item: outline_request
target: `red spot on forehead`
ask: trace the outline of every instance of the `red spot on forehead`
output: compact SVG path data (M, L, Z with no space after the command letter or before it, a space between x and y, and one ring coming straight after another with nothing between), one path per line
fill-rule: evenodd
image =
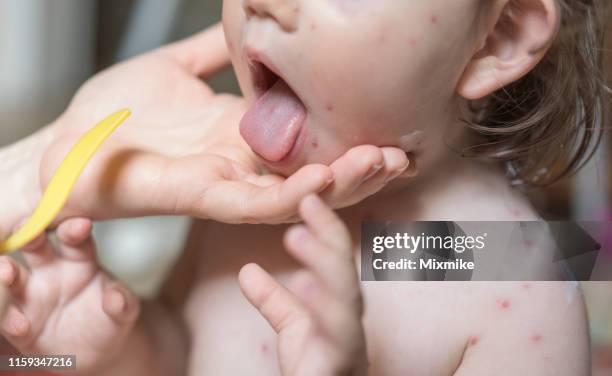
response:
M437 24L438 22L439 21L437 16L436 15L432 15L430 18L430 22L433 24Z

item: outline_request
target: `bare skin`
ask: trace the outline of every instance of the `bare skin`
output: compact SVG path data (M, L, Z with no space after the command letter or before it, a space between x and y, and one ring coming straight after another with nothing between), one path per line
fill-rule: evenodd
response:
M334 375L367 373L373 375L485 375L550 374L568 376L589 374L588 334L582 299L576 288L560 283L358 283L355 272L358 261L359 222L366 217L387 220L526 220L538 218L522 196L509 188L500 168L460 158L446 143L447 135L460 129L458 107L468 99L482 98L527 73L542 57L558 23L553 0L514 1L496 0L483 9L479 0L365 1L227 0L225 11L226 32L232 59L250 105L256 95L248 74L248 58L268 55L308 108L311 147L301 149L298 157L280 166L260 161L279 174L290 175L308 163L329 163L366 140L377 146L395 145L422 125L423 141L409 142L421 175L406 181L397 181L378 192L400 168L359 171L375 181L375 194L358 205L339 211L347 229L320 201L302 200L299 212L307 227L236 225L201 222L194 226L186 252L164 294L179 314L151 316L147 308L129 337L112 343L123 351L110 361L103 352L91 367L101 374L161 374L173 364L186 364L186 374ZM383 152L366 147L352 158L367 155L368 164L386 159ZM4 334L17 346L25 331ZM508 22L525 33L499 33ZM383 61L384 67L374 75L371 67ZM170 349L159 350L163 343L180 344ZM418 54L405 46L423 46ZM4 330L14 327L14 321L6 320ZM428 35L414 35L427 25ZM344 197L352 192L345 183ZM190 347L180 347L188 338Z

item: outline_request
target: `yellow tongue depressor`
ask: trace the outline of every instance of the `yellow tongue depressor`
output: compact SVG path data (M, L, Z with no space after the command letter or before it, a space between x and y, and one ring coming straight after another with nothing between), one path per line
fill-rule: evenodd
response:
M0 244L0 253L8 253L23 247L43 232L53 221L59 213L67 200L71 191L88 162L104 142L131 114L130 110L124 109L112 114L100 122L83 136L73 147L60 165L51 179L38 205L29 220L15 233L5 241Z

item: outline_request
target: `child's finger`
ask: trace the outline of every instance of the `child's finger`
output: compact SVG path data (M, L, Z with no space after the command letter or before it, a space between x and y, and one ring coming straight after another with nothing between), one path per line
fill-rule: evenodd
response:
M0 283L8 288L13 295L17 295L22 292L26 285L29 273L25 268L12 258L8 256L0 256Z
M359 185L368 180L384 168L384 160L381 150L377 147L369 145L365 145L350 149L346 154L331 164L330 168L332 169L335 178L334 183L321 194L322 199L333 207L343 206L343 203Z
M14 306L9 306L0 326L0 332L12 345L18 349L22 349L30 340L31 326L31 322L19 309Z
M128 325L134 322L138 316L140 311L140 305L138 300L134 294L130 291L115 281L110 281L103 286L102 307L104 311L112 320L121 325Z
M261 314L278 334L284 328L300 320L308 319L308 316L300 302L295 296L260 267L256 264L248 264L241 269L239 275L239 281L241 289L247 299Z
M21 249L22 255L28 266L34 268L44 265L55 260L56 256L53 246L48 237L47 233L43 232L42 234Z
M351 349L356 343L362 330L361 323L361 314L354 310L329 291L325 289L324 285L318 282L316 277L312 273L306 272L297 275L293 281L294 291L315 321L318 326L338 345L343 349Z
M73 218L65 221L60 224L57 230L57 235L60 242L59 248L59 252L61 256L67 259L77 261L87 261L95 258L95 247L93 239L91 236L92 223L89 219L81 218Z
M315 236L322 240L322 242L333 248L332 251L337 251L343 256L352 258L351 237L349 232L345 225L332 209L331 209L316 195L312 194L303 199L300 204L299 209L300 214Z
M351 258L339 252L333 252L330 247L323 243L315 237L307 227L302 225L297 225L290 228L286 233L284 238L286 247L291 254L321 279L322 283L336 296L352 306L355 310L360 308L360 294L356 270Z

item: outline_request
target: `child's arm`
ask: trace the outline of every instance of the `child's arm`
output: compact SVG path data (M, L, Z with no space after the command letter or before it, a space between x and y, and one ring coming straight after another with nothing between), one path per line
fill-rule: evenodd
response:
M283 375L315 375L326 376L367 374L367 361L364 330L361 321L363 310L359 280L353 257L353 248L349 232L339 218L315 195L304 198L300 206L300 213L306 224L292 227L286 234L285 241L287 250L307 268L294 279L294 287L289 291L256 264L249 264L242 268L239 278L240 285L246 297L260 312L278 334L277 347L280 368Z
M473 305L476 313L471 321L478 324L466 338L463 356L455 376L474 376L495 374L500 376L523 375L589 376L590 372L590 363L588 327L584 303L578 285L568 282L551 282L507 283L499 282L487 287L480 296L483 298ZM466 327L474 326L466 323Z
M17 350L26 355L76 355L76 372L70 370L68 374L97 375L165 375L165 370L176 367L171 358L161 351L170 339L161 335L173 332L167 329L172 325L166 314L157 307L148 307L139 321L140 304L136 296L124 286L100 269L96 261L95 246L91 237L91 221L83 219L73 219L62 222L57 231L59 245L55 249L45 234L23 249L23 256L29 268L27 269L8 256L0 257L0 283L10 289L12 300L0 327L2 334ZM175 339L173 348L180 350L179 341Z

